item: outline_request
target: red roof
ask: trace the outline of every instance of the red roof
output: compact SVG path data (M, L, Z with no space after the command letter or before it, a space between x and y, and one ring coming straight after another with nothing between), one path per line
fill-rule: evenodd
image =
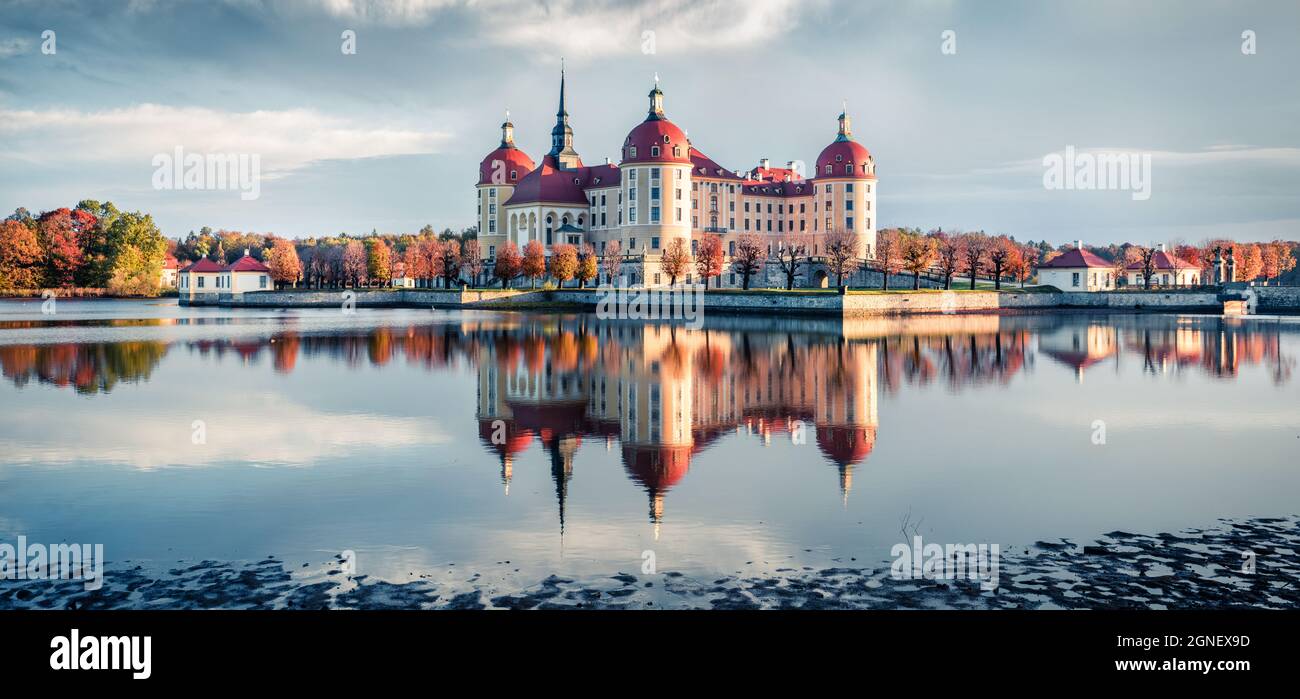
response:
M821 426L816 429L816 440L820 451L829 459L842 466L861 462L872 452L876 438L876 428L872 426Z
M167 255L164 261L163 269L177 269L179 265L178 259L171 255Z
M871 160L871 156L867 148L854 141L845 139L833 142L822 151L817 160L815 176L819 178L842 177L873 178L875 175L868 175L865 168ZM829 164L832 168L831 172L827 173L825 168ZM846 166L852 166L852 172L846 172Z
M235 262L226 267L224 271L231 272L270 272L270 268L250 255L245 255Z
M1098 256L1086 250L1079 248L1072 248L1053 259L1040 265L1039 268L1109 268L1111 264Z
M205 257L181 270L182 272L207 273L216 273L224 271L226 268L210 259Z
M782 181L770 182L762 182L751 184L746 184L742 190L747 194L763 196L776 196L795 197L812 196L815 192L815 183L811 179L787 182Z
M530 172L535 169L535 162L525 153L514 145L500 147L491 152L481 161L479 169L480 175L478 184L489 184L510 185L523 178ZM494 182L493 177L495 172L499 172L500 182ZM502 163L501 167L496 165L497 161ZM513 170L515 178L510 177Z
M1163 251L1156 251L1152 257L1152 262L1155 270L1165 270L1195 268L1199 269L1199 265L1176 258ZM1126 269L1132 271L1140 271L1144 268L1141 260L1127 265Z
M692 165L690 154L691 148L683 131L666 118L655 118L651 117L632 129L625 140L622 163L651 163L662 162ZM660 154L654 156L651 149L657 145ZM632 156L632 146L637 150Z
M692 175L696 177L732 179L742 179L738 174L725 168L692 146L689 151L689 156L693 167Z
M573 204L587 206L588 200L582 189L582 170L565 170L559 169L553 157L548 155L544 159L541 165L520 180L506 205L539 202Z

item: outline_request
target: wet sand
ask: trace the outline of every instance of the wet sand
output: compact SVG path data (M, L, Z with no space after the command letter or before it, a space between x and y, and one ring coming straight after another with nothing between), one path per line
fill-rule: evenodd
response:
M1300 516L1217 522L1213 527L1152 535L1112 532L1092 542L1048 541L1001 550L998 588L984 591L977 580L894 580L889 560L871 567L781 568L769 575L724 574L699 578L672 571L612 571L605 577L578 580L554 575L527 583L483 572L448 571L456 580L426 572L401 583L345 574L338 559L294 566L273 556L257 562L202 561L179 563L164 570L128 563L106 565L103 588L87 592L82 581L0 580L0 609L731 609L1117 609L1300 608ZM1243 572L1245 551L1254 552L1255 572Z

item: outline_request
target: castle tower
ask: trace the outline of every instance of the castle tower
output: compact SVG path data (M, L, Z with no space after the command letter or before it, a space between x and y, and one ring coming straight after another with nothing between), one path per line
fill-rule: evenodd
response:
M533 160L514 144L514 126L511 122L507 111L505 120L501 125L501 140L499 146L484 157L479 166L480 177L476 186L478 207L478 224L480 251L485 259L494 259L496 252L505 244L507 237L507 217L504 205L513 194L518 183L535 168Z
M583 166L580 158L573 146L573 130L569 123L569 115L566 108L565 99L565 72L562 66L562 73L558 107L556 115L556 123L552 130L552 147L548 154L554 161L559 169L568 170Z
M874 257L876 237L876 180L873 158L868 150L853 139L851 121L846 104L838 118L839 128L835 140L822 151L817 160L814 176L817 186L818 213L812 231L822 234L843 230L857 234L859 241L859 256Z
M664 95L657 82L649 94L649 107L645 120L630 131L625 140L620 165L620 181L623 210L619 234L623 250L629 253L643 253L648 256L643 278L647 285L668 284L670 279L661 273L659 261L676 239L689 247L691 235L691 173L690 146L684 131L667 118L664 111Z

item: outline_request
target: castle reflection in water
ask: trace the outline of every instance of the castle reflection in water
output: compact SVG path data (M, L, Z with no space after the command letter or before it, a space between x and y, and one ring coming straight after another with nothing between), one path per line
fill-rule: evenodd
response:
M322 332L288 330L242 339L0 345L0 370L19 388L35 380L95 395L145 381L176 344L218 360L233 356L250 365L268 355L275 372L291 374L300 359L330 359L348 364L383 366L397 359L437 372L467 365L476 373L475 415L480 443L496 462L507 494L517 456L537 444L548 456L562 524L575 455L584 442L619 450L625 473L647 493L650 520L658 524L664 516L666 494L687 476L694 457L727 434L767 441L778 438L815 444L820 456L837 470L841 496L849 497L855 468L867 461L878 438L878 395L933 383L951 391L1007 382L1034 365L1036 352L1069 369L1077 380L1124 355L1140 357L1144 371L1159 375L1198 369L1213 377L1234 378L1242 365L1260 364L1277 384L1289 381L1295 361L1283 353L1282 336L1298 333L1298 324L1171 316L939 316L835 322L736 319L706 329L604 322L587 315L472 315L459 322L384 326Z

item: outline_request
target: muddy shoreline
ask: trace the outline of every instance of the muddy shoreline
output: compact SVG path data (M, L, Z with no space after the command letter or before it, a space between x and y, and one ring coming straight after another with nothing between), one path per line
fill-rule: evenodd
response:
M345 574L338 559L295 567L273 556L256 562L186 561L160 571L137 564L106 565L103 588L87 592L82 581L0 580L0 609L770 609L1131 609L1300 608L1300 516L1219 521L1211 527L1150 535L1114 531L1091 542L1045 541L1001 549L998 587L990 592L971 580L894 579L889 560L871 566L782 568L770 575L724 574L694 577L670 570L645 575L637 571L611 571L610 575L580 580L555 575L524 585L491 582L481 573L462 574L455 584L436 582L430 574L403 583ZM1253 552L1254 573L1244 571L1245 552Z

